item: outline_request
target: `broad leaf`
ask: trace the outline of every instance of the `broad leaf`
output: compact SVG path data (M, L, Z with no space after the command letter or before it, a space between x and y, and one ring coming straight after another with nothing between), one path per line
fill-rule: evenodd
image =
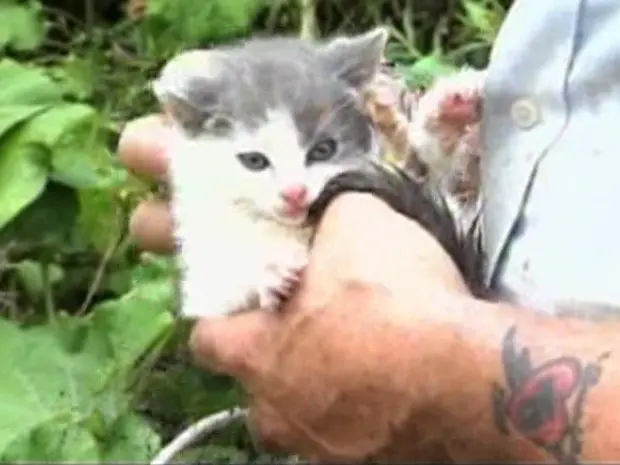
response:
M0 106L12 104L25 105L31 104L38 105L62 102L62 89L48 77L44 71L36 67L20 64L10 59L2 59L0 65Z
M4 48L10 48L20 51L29 51L34 50L40 46L45 34L45 27L42 16L40 14L40 4L35 1L24 2L13 0L0 0L0 51Z
M493 30L491 21L490 20L490 10L483 4L482 6L479 2L468 0L463 0L462 4L467 17L473 26L481 33L487 33Z
M0 245L12 241L28 248L38 247L45 244L52 247L59 247L63 241L67 241L68 235L74 228L78 214L79 205L77 193L72 189L60 184L48 182L43 191L35 200L26 207L0 231Z
M71 96L79 100L85 100L92 97L97 79L95 72L96 67L86 59L70 55L61 64L48 69L49 73L52 77L62 88L65 95Z
M49 170L46 161L47 150L42 146L24 141L16 137L7 142L0 141L0 230L22 210L39 196L45 187Z
M409 83L415 87L426 87L432 83L437 77L453 72L457 69L453 64L448 62L437 53L433 53L425 56L416 61L413 65L407 66L396 66L397 71L403 75Z
M85 105L65 103L52 106L46 110L39 112L6 137L0 139L0 230L24 208L40 195L47 181L48 176L57 181L76 187L95 185L99 179L96 173L87 162L89 146L87 142L93 138L96 123L92 108Z
M54 180L76 188L96 187L103 179L96 170L96 166L93 162L93 152L107 151L99 134L99 123L97 114L92 107L81 104L63 104L55 107L47 113L46 127L48 140L46 141L52 150L51 163L52 169L50 176Z
M0 137L1 137L20 123L27 120L49 107L47 105L23 104L9 104L0 106Z
M65 140L67 135L85 116L87 112L82 105L61 105L61 91L42 71L17 64L10 60L2 60L0 64L0 149L0 230L21 211L41 194L46 184L52 165L51 157L54 146Z
M127 413L114 422L108 433L102 446L101 458L103 462L110 463L132 463L145 462L155 456L161 446L160 438L146 421L135 414L131 413Z
M135 419L122 419L127 407L125 397L119 395L126 387L128 372L145 353L170 327L172 319L168 311L164 292L157 292L157 287L144 290L136 289L129 295L100 307L86 319L58 315L58 321L22 330L11 322L0 320L0 356L5 361L0 366L0 373L3 381L0 385L0 460L21 459L36 461L51 461L61 458L65 461L100 461L103 457L90 444L101 441L101 432L107 439L107 454L118 459L126 448L113 444L112 428L129 421L131 426L124 425L122 429L130 436L123 440L134 445L143 443L148 445L137 450L132 457L140 462L149 459L147 452L155 445L156 437L145 427L133 428L139 421ZM81 439L82 446L64 447L63 438L66 434Z
M159 32L167 35L174 40L168 43L183 43L196 45L225 40L245 33L260 7L269 4L263 0L213 0L206 2L196 2L192 0L150 0L147 5L147 22L151 27L158 26ZM168 27L165 29L166 22Z

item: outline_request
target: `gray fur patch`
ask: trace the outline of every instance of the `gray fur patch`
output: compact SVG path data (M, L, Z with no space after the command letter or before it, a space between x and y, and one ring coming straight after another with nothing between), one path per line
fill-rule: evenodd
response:
M159 96L161 100L175 103L173 110L184 127L194 136L209 130L209 120L215 117L230 121L231 131L238 124L252 131L265 122L270 111L275 110L290 114L298 131L300 146L307 147L321 138L328 137L338 140L340 148L338 158L372 151L375 142L369 117L363 112L360 91L372 80L380 65L387 34L383 29L377 29L365 34L319 43L312 43L295 38L280 37L256 38L237 44L221 47L199 54L195 51L186 53L193 54L191 66L181 60L173 60L166 66L159 81ZM185 71L177 69L181 63L186 67Z

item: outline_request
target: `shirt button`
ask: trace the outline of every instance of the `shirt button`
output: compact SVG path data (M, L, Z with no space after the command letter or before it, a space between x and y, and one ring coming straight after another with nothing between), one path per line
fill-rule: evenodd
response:
M536 105L531 100L525 99L521 99L514 102L511 108L511 116L517 125L523 129L530 129L539 122L539 111Z

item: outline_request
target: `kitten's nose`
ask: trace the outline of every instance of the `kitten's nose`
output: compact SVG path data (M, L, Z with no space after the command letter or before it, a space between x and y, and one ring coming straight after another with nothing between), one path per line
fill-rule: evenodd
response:
M284 201L291 205L300 206L306 203L308 191L305 185L294 185L285 187L281 190L280 195Z

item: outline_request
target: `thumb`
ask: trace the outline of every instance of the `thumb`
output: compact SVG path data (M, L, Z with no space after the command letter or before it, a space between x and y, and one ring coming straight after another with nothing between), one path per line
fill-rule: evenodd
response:
M198 364L208 369L224 373L243 381L248 379L258 370L275 328L279 323L277 313L262 310L254 310L227 316L199 320L193 328L189 344Z

